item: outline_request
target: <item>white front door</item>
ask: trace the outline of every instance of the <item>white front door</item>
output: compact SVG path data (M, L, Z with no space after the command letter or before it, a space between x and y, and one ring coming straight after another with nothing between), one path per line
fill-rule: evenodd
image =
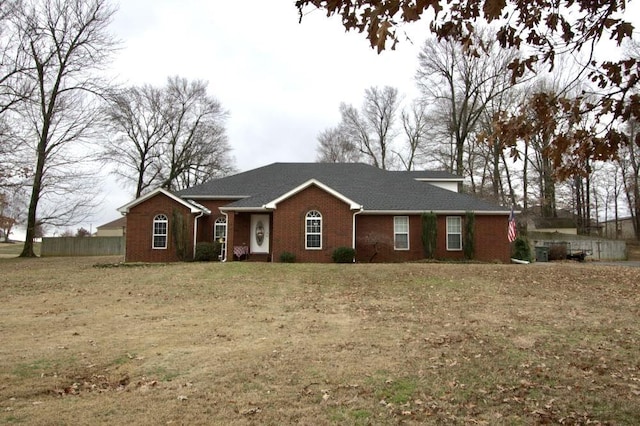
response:
M251 253L269 253L269 238L270 234L269 229L269 215L255 214L251 216L251 225L250 248Z

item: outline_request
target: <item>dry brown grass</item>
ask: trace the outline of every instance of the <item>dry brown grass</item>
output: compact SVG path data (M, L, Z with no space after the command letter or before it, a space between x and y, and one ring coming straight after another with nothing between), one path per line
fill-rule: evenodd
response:
M640 242L636 241L627 241L628 260L635 261L640 261Z
M243 262L107 268L95 268L96 259L0 259L0 423L47 424L349 424L444 423L525 424L549 422L635 424L640 418L640 378L639 269L572 263L536 265L453 265L449 264L351 265L269 264Z
M16 242L6 243L0 242L0 258L10 258L17 257L21 253L23 249L24 243L20 242ZM34 251L36 255L40 255L41 242L34 242Z

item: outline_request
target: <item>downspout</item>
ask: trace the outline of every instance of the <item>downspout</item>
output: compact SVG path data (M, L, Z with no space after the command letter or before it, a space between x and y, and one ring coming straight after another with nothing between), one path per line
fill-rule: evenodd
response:
M193 258L195 261L196 253L197 235L198 223L198 219L204 215L204 211L200 211L202 212L194 218L194 223L193 244Z
M354 212L353 216L352 227L352 247L355 252L356 246L356 215L357 215L363 212L363 208L361 205L359 210ZM355 258L354 256L353 262L355 263Z
M225 217L225 223L226 225L224 229L225 229L224 242L224 248L223 257L220 262L226 262L227 258L227 252L228 246L227 241L228 241L227 237L228 229L229 222L228 215L225 211L220 210L220 211Z

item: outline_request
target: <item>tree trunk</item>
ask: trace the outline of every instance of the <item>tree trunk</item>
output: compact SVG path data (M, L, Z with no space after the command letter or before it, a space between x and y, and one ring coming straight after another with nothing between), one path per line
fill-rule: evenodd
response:
M41 194L42 180L46 154L45 151L45 146L46 140L44 135L41 136L38 148L38 155L32 189L27 218L26 234L25 241L20 257L32 258L36 256L34 250L34 240L36 236L37 216L37 208Z

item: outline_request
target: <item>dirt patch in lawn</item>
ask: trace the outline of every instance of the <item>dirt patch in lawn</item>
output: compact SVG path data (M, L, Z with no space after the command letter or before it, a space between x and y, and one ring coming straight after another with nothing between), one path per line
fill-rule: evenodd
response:
M0 423L157 424L337 424L460 423L502 424L525 423L635 423L640 416L640 377L637 350L640 341L638 269L575 263L536 265L452 265L448 264L334 265L235 263L176 264L130 268L97 268L92 265L114 259L56 259L0 259Z

